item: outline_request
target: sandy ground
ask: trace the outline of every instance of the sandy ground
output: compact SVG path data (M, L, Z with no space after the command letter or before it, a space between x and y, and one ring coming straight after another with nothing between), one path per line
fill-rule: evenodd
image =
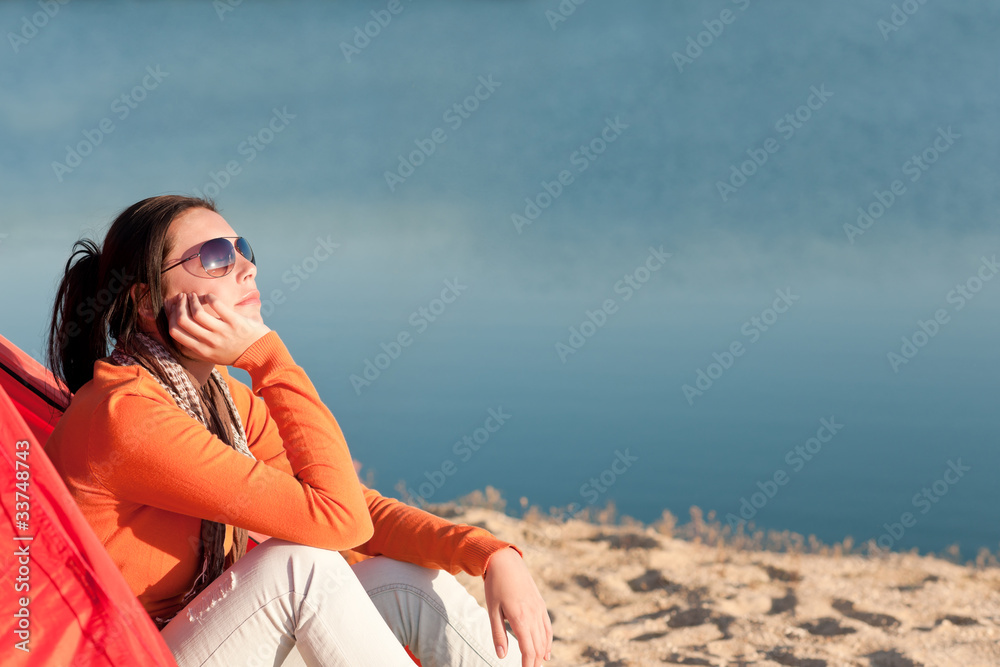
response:
M479 525L522 548L552 616L555 638L552 665L594 666L697 665L928 667L1000 665L1000 571L994 556L979 565L960 565L942 558L900 552L865 557L847 544L825 547L786 533L777 540L794 549L781 552L759 549L762 540L717 540L717 526L706 525L694 511L692 523L676 528L671 518L653 525L604 518L605 524L574 519L560 523L536 510L519 519L506 515L481 495L427 508L456 522ZM482 580L462 574L458 578L484 604Z

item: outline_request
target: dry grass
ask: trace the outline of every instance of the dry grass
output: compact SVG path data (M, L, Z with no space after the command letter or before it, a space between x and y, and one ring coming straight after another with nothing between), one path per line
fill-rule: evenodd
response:
M609 501L604 507L588 506L571 514L568 508L551 507L547 513L536 505L530 505L527 498L521 497L519 503L521 513L519 518L531 526L566 522L569 518L596 525L632 527L640 531L650 527L661 535L703 545L731 548L744 551L762 551L779 553L812 554L840 557L847 555L861 555L876 558L885 558L889 554L876 546L873 540L856 544L850 535L833 544L825 544L814 535L807 536L791 531L759 530L752 521L744 524L736 530L718 519L713 510L706 514L698 506L692 506L689 511L690 520L682 525L669 510L663 510L660 518L648 525L628 515L619 516L614 501ZM499 490L488 485L484 490L478 490L446 503L428 504L426 509L433 512L439 510L446 516L454 506L469 508L484 508L506 513L507 502ZM974 560L967 560L963 563L958 545L953 545L940 554L929 554L956 564L980 568L1000 567L1000 550L994 553L985 547L981 548ZM915 554L919 551L914 548L909 552Z

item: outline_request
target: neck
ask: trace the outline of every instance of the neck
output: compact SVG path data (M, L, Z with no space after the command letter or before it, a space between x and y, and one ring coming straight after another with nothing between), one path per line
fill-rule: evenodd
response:
M204 386L208 381L215 366L209 362L198 361L186 358L182 358L177 361L192 374L197 379L199 388Z
M208 382L215 367L214 363L183 357L177 358L177 362L193 375L198 382L199 388L203 387ZM156 340L162 345L166 346L158 331L152 330L146 330L145 333Z

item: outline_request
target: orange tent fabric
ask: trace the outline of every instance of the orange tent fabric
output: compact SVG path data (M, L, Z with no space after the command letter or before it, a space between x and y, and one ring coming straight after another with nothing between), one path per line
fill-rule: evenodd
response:
M0 654L3 665L177 666L155 627L83 517L45 453L42 446L63 411L58 400L60 386L44 367L0 336L0 466L3 470L2 504L4 521L0 522L5 547L1 557L0 587L5 605L0 616L0 633L5 639Z
M38 443L44 445L66 407L67 402L65 389L63 385L57 381L49 370L0 335L0 389L4 390L12 401L18 413L26 423Z

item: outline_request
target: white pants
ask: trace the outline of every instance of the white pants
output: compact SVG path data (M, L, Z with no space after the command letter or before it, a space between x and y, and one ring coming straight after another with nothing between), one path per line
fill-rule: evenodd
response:
M402 646L407 645L424 667L468 665L520 666L521 658L516 639L508 632L508 651L504 660L497 659L488 614L451 574L379 556L349 566L339 552L309 547L271 538L258 545L231 567L174 617L161 633L180 667L208 665L275 666L299 664L344 667L414 667Z

